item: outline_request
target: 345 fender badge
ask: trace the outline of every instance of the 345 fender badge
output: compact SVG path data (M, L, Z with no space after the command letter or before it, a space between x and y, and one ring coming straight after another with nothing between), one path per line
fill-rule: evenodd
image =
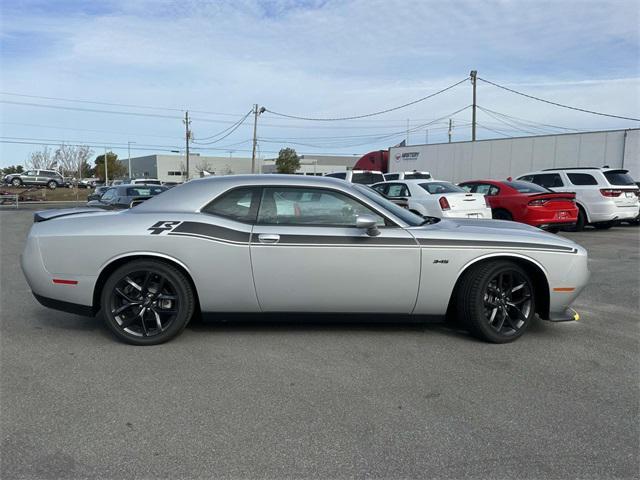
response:
M449 262L449 260L447 259L434 259L433 262L433 264L448 264Z
M164 232L173 230L173 229L183 222L179 221L159 221L155 223L155 224L148 228L152 235L158 235Z

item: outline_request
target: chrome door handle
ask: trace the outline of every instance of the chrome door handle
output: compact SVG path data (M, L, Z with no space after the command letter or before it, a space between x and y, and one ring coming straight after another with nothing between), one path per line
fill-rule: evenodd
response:
M258 239L260 243L271 244L276 243L280 240L280 236L277 234L258 234Z

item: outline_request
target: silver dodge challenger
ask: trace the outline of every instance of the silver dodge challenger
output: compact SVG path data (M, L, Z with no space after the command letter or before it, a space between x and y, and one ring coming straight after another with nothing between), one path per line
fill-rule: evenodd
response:
M395 205L369 187L329 178L286 175L239 175L198 179L174 188L126 211L71 209L36 212L20 263L34 296L44 306L91 317L100 311L109 329L122 340L137 345L159 344L179 335L193 316L236 312L376 314L413 317L421 321L458 319L473 335L490 342L505 343L521 337L535 315L550 321L578 320L578 314L569 307L589 279L586 250L570 240L515 222L487 220L423 218Z

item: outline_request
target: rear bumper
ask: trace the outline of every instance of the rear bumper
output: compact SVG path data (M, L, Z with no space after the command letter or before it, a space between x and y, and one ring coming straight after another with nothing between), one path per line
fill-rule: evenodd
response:
M477 208L479 209L465 210L447 210L442 213L443 218L471 218L488 219L492 219L492 210L489 208Z
M570 228L575 226L577 222L574 221L570 222L551 222L535 225L537 227L541 229L546 230L554 228Z
M65 312L85 316L94 317L96 312L93 307L79 304L62 301L47 297L41 296L34 292L32 292L37 301L42 305L46 307Z

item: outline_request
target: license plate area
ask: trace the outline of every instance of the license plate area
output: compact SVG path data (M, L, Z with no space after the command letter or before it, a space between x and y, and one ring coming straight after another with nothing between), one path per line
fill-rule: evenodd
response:
M469 218L479 218L479 213L468 213L467 216Z

